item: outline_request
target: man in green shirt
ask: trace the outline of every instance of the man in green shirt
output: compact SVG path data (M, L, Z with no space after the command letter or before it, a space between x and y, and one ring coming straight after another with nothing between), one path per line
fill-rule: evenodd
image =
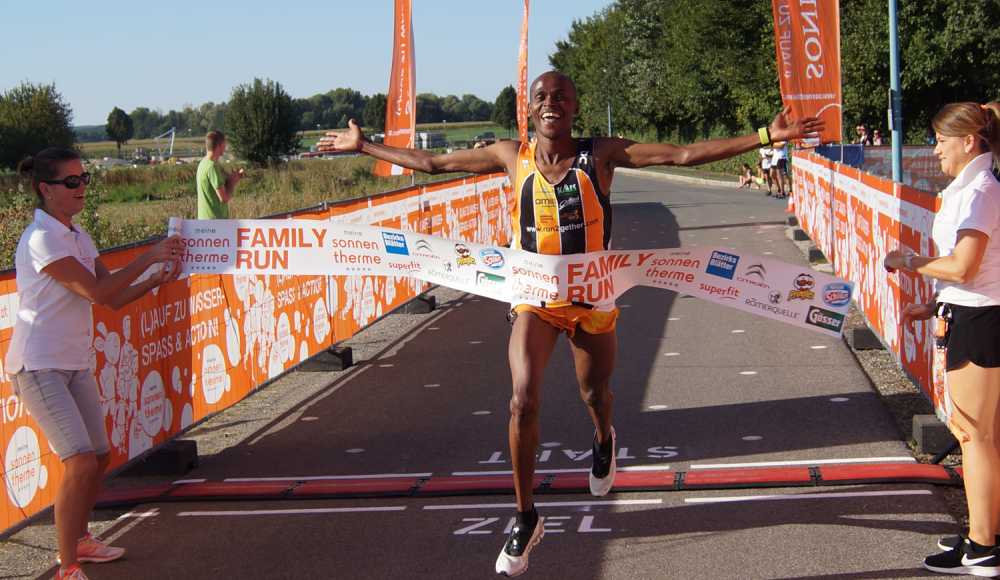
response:
M227 176L218 162L226 147L225 135L220 131L211 131L206 136L206 155L199 164L196 179L198 199L198 220L221 219L229 219L229 209L227 204L233 196L236 186L244 177L243 169L233 172Z

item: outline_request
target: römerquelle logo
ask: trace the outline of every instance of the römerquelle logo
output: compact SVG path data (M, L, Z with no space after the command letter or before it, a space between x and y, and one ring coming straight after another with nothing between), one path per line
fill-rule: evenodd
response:
M393 254L404 255L409 255L409 253L405 237L401 234L387 232L383 232L382 234L385 244L386 252Z
M706 273L731 280L734 278L736 267L739 260L739 256L733 255L725 252L713 251Z
M844 315L813 306L809 308L805 323L836 332L841 332L844 319Z

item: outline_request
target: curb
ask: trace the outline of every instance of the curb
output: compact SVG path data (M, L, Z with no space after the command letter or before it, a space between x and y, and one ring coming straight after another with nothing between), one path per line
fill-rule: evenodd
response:
M615 169L616 174L619 173L632 176L643 177L693 185L710 186L728 188L739 188L739 181L725 181L684 176L667 173L663 173L645 170L625 168L620 167Z

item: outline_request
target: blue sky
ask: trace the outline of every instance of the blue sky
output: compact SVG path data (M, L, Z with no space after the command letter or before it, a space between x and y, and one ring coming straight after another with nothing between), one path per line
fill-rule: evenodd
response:
M393 0L299 0L283 3L248 0L178 0L155 2L33 0L4 3L4 20L9 24L0 38L0 53L5 57L0 72L0 89L9 90L25 80L37 83L53 82L73 109L76 125L103 124L114 106L129 112L138 106L166 110L227 100L233 87L258 77L276 79L292 97L307 97L339 87L349 87L368 95L387 92L391 65ZM492 102L504 86L514 84L523 2L519 0L413 0L417 91L459 95L471 93ZM529 31L529 79L549 69L547 55L555 50L555 41L566 38L571 21L594 15L612 0L535 0L532 4Z

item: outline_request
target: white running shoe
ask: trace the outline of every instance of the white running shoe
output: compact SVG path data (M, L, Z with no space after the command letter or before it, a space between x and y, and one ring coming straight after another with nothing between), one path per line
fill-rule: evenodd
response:
M524 572L528 566L528 558L531 550L540 540L544 535L544 527L543 522L544 518L539 516L534 529L529 538L527 531L521 525L517 524L513 527L507 541L496 562L496 573L502 575L510 577L516 576Z
M596 431L593 446L593 464L589 479L591 494L596 497L604 497L611 489L616 478L615 441L615 431L613 427L611 429L611 439L612 447L609 456L600 457L598 452L600 445L598 441Z

